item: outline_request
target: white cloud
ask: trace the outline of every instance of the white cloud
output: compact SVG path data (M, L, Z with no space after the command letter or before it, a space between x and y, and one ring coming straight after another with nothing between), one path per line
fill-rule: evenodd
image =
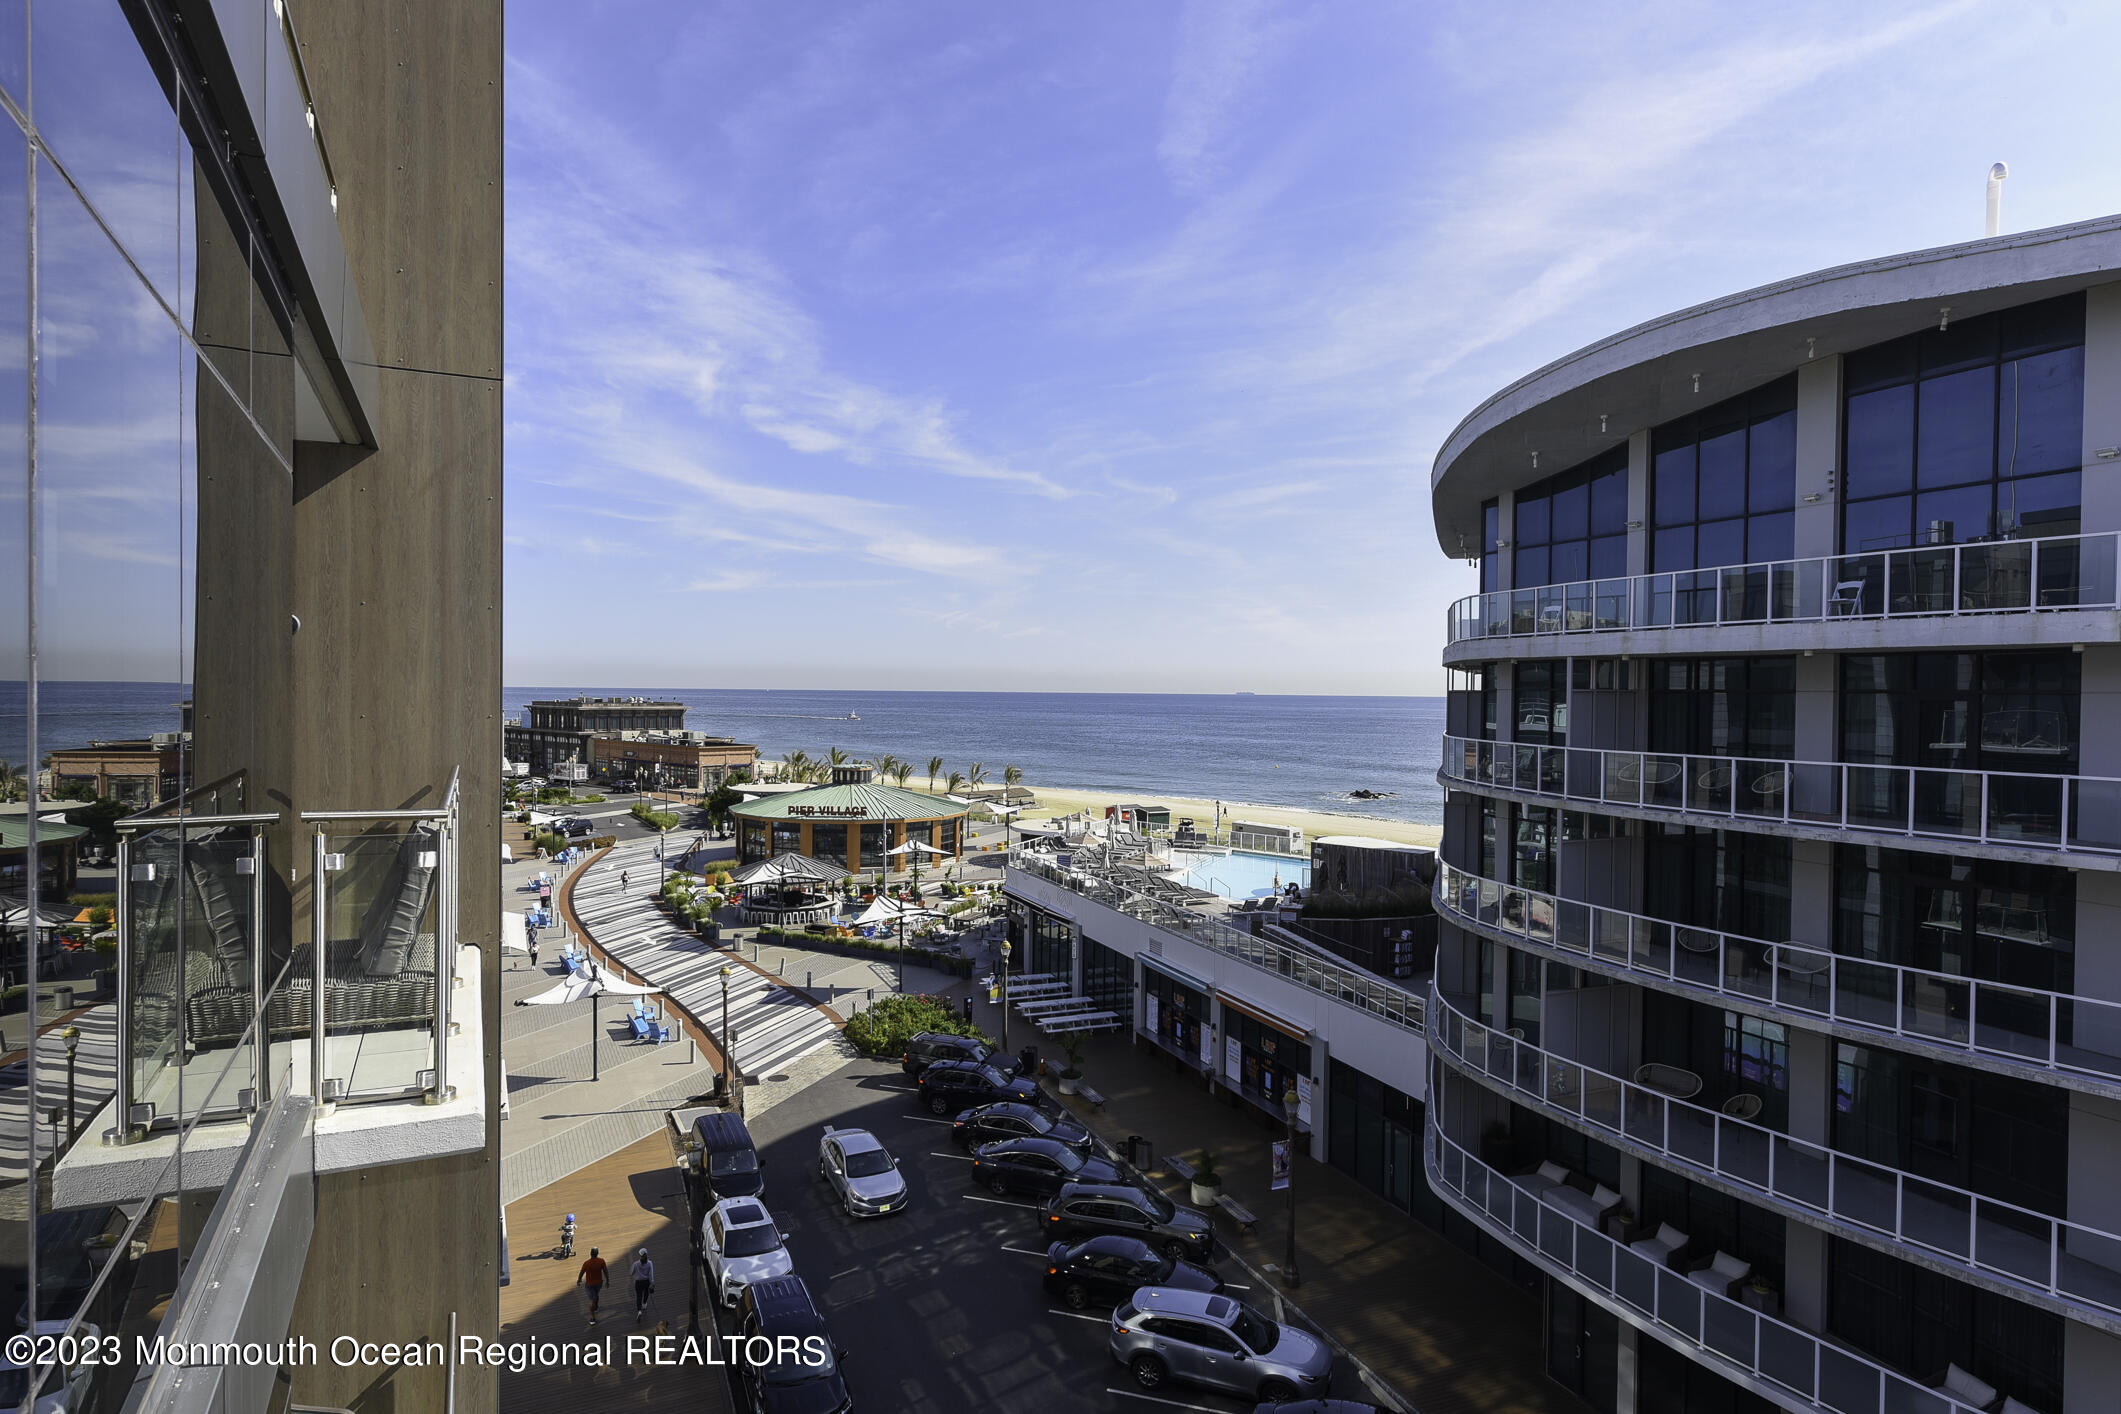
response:
M1183 191L1199 191L1219 176L1227 160L1223 148L1233 111L1239 108L1247 90L1270 64L1277 48L1287 42L1292 25L1274 18L1272 0L1190 0L1181 14L1172 76L1157 150L1175 185Z

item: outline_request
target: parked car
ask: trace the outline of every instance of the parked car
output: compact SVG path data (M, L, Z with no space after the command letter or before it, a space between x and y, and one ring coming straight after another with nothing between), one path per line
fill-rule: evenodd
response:
M974 1062L944 1061L933 1064L920 1075L919 1096L932 1114L939 1116L998 1101L1014 1101L1035 1107L1041 1104L1044 1095L1034 1081L1023 1079L1012 1079L994 1066Z
M1044 1227L1048 1241L1113 1234L1139 1238L1168 1256L1206 1262L1214 1258L1216 1245L1210 1219L1194 1209L1178 1207L1158 1194L1131 1185L1070 1183L1048 1202Z
M819 1144L819 1174L832 1188L849 1217L877 1216L905 1210L909 1199L909 1190L895 1159L870 1132L857 1128L837 1128L825 1125Z
M736 1348L746 1354L736 1362L740 1397L752 1414L847 1414L853 1404L839 1365L845 1354L833 1340L814 1301L800 1277L788 1276L760 1281L746 1288L738 1304L737 1331L744 1338ZM751 1364L747 1352L770 1349L775 1353L769 1363Z
M792 1259L785 1246L783 1235L761 1202L754 1198L720 1199L708 1213L702 1225L702 1260L717 1299L725 1306L734 1306L749 1284L792 1273Z
M692 1147L698 1151L699 1169L714 1199L764 1196L763 1164L743 1118L726 1110L702 1114L695 1120Z
M1334 1357L1323 1341L1290 1326L1270 1320L1255 1309L1227 1295L1154 1287L1142 1289L1115 1309L1111 1321L1110 1352L1144 1390L1156 1390L1171 1382L1195 1384L1272 1403L1328 1393Z
M1210 1268L1161 1254L1138 1238L1107 1235L1074 1244L1055 1242L1049 1247L1045 1289L1076 1311L1093 1304L1118 1303L1143 1287L1153 1286L1204 1292L1221 1292L1224 1283Z
M1040 1137L1053 1140L1085 1153L1093 1147L1093 1139L1089 1131L1074 1119L1014 1101L1004 1101L976 1107L959 1115L953 1128L953 1140L962 1148L1020 1137Z
M1070 1183L1116 1184L1123 1180L1117 1167L1103 1159L1088 1157L1070 1146L1042 1137L1022 1137L982 1145L974 1151L973 1178L998 1196L1013 1191L1049 1198Z
M977 1038L925 1031L908 1040L902 1059L902 1068L907 1076L916 1078L932 1064L946 1060L987 1063L1009 1075L1020 1073L1020 1058L1004 1055Z
M592 834L595 827L592 821L582 817L571 817L560 822L559 831L568 838L578 838Z

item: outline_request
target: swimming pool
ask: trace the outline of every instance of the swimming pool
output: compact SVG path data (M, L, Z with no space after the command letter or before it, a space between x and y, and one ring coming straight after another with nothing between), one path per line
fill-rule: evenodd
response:
M1184 882L1235 899L1245 899L1276 888L1295 883L1308 889L1309 861L1253 851L1212 852L1174 849L1170 855L1173 865L1183 871Z

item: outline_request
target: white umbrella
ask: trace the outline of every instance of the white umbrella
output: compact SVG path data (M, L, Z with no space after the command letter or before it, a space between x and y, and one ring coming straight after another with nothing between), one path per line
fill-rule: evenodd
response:
M531 997L516 999L515 1006L568 1004L586 999L591 1000L593 1080L600 1078L600 1056L599 1045L601 1029L597 1022L595 1001L600 996L642 996L659 994L662 989L622 981L607 974L599 963L591 962L571 974L555 987Z
M528 953L527 930L527 918L522 912L503 910L501 917L502 928L501 945L504 951Z
M946 851L921 841L909 841L900 846L886 851L887 855L897 856L915 853L924 853L937 856L946 855Z
M988 804L988 811L997 816L1006 816L1018 813L1028 807L1017 805Z
M939 913L914 904L909 904L879 896L855 921L855 926L865 926L909 920L940 917Z

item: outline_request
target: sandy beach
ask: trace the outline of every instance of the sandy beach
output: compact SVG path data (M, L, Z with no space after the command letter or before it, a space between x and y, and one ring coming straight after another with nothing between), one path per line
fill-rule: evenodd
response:
M1231 818L1302 829L1308 839L1332 835L1360 835L1435 849L1439 845L1442 827L1354 814L1342 814L1224 800L1222 804L1226 827ZM1161 805L1171 809L1174 820L1189 815L1205 831L1215 819L1215 803L1212 799L1044 787L1026 780L1024 786L1032 790L1039 804L1017 818L1040 819L1089 809L1101 814L1106 805L1130 802ZM922 788L917 777L909 781L909 788Z

